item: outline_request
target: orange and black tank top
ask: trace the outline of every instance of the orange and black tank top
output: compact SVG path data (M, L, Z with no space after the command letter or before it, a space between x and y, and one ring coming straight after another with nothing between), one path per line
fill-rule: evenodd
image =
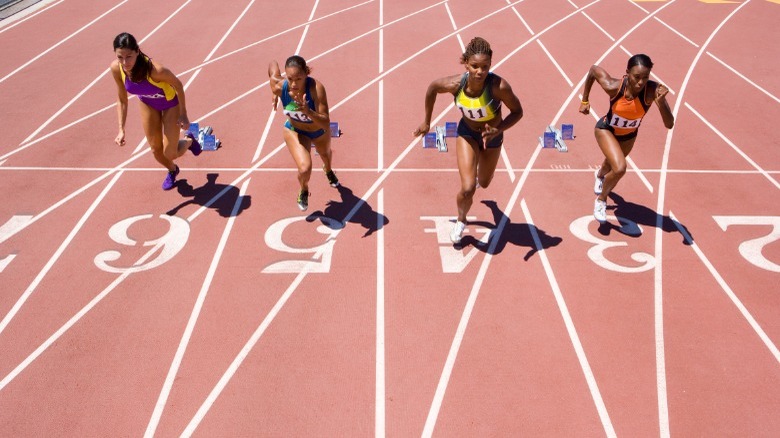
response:
M610 100L610 108L607 114L604 116L603 123L613 128L616 136L630 134L638 129L643 118L650 106L646 101L647 83L633 99L629 100L625 96L628 78L624 76L623 81L619 90L615 97Z

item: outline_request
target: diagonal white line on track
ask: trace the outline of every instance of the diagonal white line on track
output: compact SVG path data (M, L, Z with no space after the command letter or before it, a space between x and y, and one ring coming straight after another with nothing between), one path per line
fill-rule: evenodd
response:
M670 216L681 234L685 236L686 242L694 251L702 263L707 269L751 327L768 349L778 363L780 363L780 351L749 311L744 305L707 257L695 241L691 237L686 230L677 219L675 215L670 210Z
M39 54L20 66L0 79L0 83L1 83L53 50L57 48L86 29L93 25L128 1L129 0L122 0L122 1L88 23L66 37L59 40L58 42Z

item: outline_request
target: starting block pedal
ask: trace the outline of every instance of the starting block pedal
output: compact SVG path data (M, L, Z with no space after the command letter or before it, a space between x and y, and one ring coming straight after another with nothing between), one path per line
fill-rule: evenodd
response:
M445 137L457 137L457 123L455 122L446 122L445 125Z
M446 128L441 126L434 126L434 132L430 132L425 135L423 139L423 148L435 148L439 150L439 152L447 152L448 150L446 142Z
M330 122L330 136L336 138L340 137L342 134L342 132L339 127L339 123L337 122Z
M201 142L201 146L203 151L216 151L220 147L221 143L219 139L216 139L215 135L211 134L205 134Z
M188 134L196 138L199 134L199 123L190 123L187 133Z
M574 125L572 124L562 124L561 127L561 132L563 140L573 140L574 138L574 131L573 133Z
M573 125L563 125L566 130L566 135L560 130L556 129L554 125L549 125L544 132L542 137L539 137L539 143L542 148L554 148L561 152L568 152L568 148L564 140L565 139L573 139Z

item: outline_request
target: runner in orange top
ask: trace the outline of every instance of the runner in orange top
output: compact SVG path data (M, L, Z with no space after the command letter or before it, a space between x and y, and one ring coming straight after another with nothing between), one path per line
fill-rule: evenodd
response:
M595 130L595 137L605 158L595 175L594 193L598 195L594 204L594 217L600 222L606 222L606 198L626 172L626 158L632 150L642 119L655 100L666 128L671 130L674 125L674 117L665 98L668 88L649 79L653 63L647 55L637 53L628 60L626 74L622 79L614 79L602 68L597 65L591 67L583 87L581 104L579 110L582 114L590 114L589 93L596 80L610 97L610 107L608 113L597 122Z

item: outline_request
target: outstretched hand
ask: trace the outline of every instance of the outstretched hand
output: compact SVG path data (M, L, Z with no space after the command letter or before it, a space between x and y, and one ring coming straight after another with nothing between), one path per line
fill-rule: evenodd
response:
M424 135L429 132L431 126L427 123L423 122L414 132L414 137Z

